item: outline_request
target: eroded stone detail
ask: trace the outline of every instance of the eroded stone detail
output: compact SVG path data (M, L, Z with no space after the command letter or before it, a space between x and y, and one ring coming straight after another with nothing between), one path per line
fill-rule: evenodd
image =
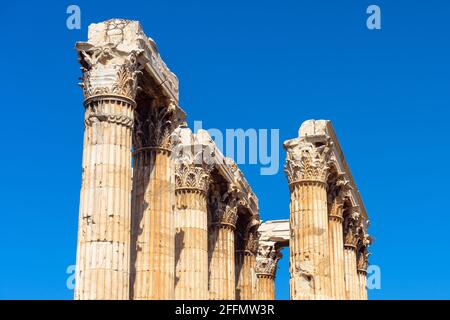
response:
M367 272L368 261L370 254L368 250L370 245L371 245L373 240L371 236L367 232L368 226L368 222L361 220L358 230L357 243L357 267L358 271L363 272Z
M239 196L240 193L236 187L232 185L229 186L227 191L221 194L217 187L211 186L213 189L210 199L210 212L212 213L211 217L213 225L226 226L230 227L234 229L236 225Z
M275 277L277 268L277 263L279 259L281 259L282 255L279 251L275 249L275 246L271 245L265 245L263 244L259 246L257 255L256 264L256 275L265 275Z
M154 41L146 36L137 21L115 19L89 26L89 42L77 43L85 108L85 138L78 242L76 299L273 299L275 275L282 248L290 245L291 299L367 299L366 276L371 238L368 234L367 214L330 122L310 120L302 124L297 138L284 142L288 157L284 168L291 192L290 220L271 221L261 224L257 199L243 173L232 159L224 157L205 130L194 134L186 127L184 113L178 104L178 80L161 59ZM134 152L134 169L131 164L132 147Z
M133 141L135 148L135 152L141 151L150 148L159 148L164 149L170 152L174 146L173 135L181 120L180 119L177 107L171 99L153 99L150 108L141 108L135 111L135 117L136 121L135 130L133 136Z
M101 95L115 95L125 97L134 100L138 89L138 77L141 73L140 69L143 67L138 64L138 57L142 51L122 52L110 45L106 45L101 47L96 47L89 44L78 45L79 59L83 73L81 85L85 99Z
M330 148L328 139L326 139L324 143L315 143L302 139L298 143L286 142L285 146L287 153L286 163L284 169L290 185L296 183L304 181L316 181L325 182L327 177L329 167L328 162L331 149Z
M349 213L345 215L344 220L344 245L356 249L356 247L358 240L358 235L360 224L360 214L356 209L352 209Z

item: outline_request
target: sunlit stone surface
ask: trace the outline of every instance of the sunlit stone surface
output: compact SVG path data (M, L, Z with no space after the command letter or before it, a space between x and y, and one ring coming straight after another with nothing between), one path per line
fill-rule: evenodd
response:
M89 26L88 41L76 43L82 72L81 85L84 96L84 137L78 235L75 299L211 299L270 300L275 298L275 276L282 248L290 247L291 299L367 299L366 275L371 237L367 234L368 221L365 209L330 122L311 120L304 122L299 130L299 137L285 142L287 156L285 168L291 197L289 219L262 222L259 215L258 200L241 171L232 159L225 158L207 132L203 130L193 133L186 125L185 114L178 102L178 80L162 60L154 41L146 36L137 21L114 19Z

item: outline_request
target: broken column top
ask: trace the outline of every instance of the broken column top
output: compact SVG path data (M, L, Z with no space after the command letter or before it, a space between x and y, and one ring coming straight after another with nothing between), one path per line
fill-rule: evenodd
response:
M89 25L88 30L88 42L78 42L76 46L78 51L87 51L96 48L102 48L109 47L126 54L134 52L139 53L138 61L143 67L143 71L153 78L157 84L161 86L166 96L175 100L178 105L179 98L179 85L178 80L175 74L171 72L159 54L156 44L154 40L145 35L139 21L120 19L113 19Z
M326 135L327 133L327 126L330 121L328 120L308 120L304 122L303 122L300 127L298 133L299 137L315 135Z
M333 127L331 120L317 120L311 119L303 122L298 131L298 137L285 141L283 145L287 152L295 155L300 154L304 145L319 143L323 144L328 141L331 151L330 162L336 169L338 174L343 175L349 181L351 188L351 201L354 206L358 207L364 218L367 219L367 214L361 197L349 167L347 163Z
M260 239L259 237L260 242L266 243L274 245L276 244L280 247L288 246L290 237L289 220L273 220L271 221L265 221L259 226L258 231L260 234Z

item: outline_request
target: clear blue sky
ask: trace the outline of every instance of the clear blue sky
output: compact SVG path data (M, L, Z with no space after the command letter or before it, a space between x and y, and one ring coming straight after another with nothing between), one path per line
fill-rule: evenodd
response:
M75 1L3 2L0 11L2 26L1 48L2 76L0 80L2 113L0 166L2 170L0 188L0 298L37 299L71 299L74 293L66 288L66 267L75 263L83 126L82 91L77 85L80 72L74 48L75 41L86 40L88 24L116 17L140 20L146 33L156 41L164 59L180 80L180 100L192 126L193 120L202 120L205 128L279 128L281 141L295 137L301 122L312 117L332 120L348 162L359 187L372 223L370 231L376 239L372 249L371 262L380 266L382 271L382 289L368 293L373 299L450 298L449 252L450 248L449 232L450 220L448 181L449 138L448 125L450 98L449 28L450 2L439 0L417 1L346 0L282 1L168 1ZM289 193L285 176L281 169L276 176L260 176L257 164L241 166L260 201L261 216L264 220L288 218ZM366 9L369 4L379 4L382 10L382 31L370 31L365 27ZM66 7L71 4L79 4L82 15L82 30L67 30L66 25ZM283 258L277 281L277 296L288 298L288 263ZM285 157L284 151L280 150L281 167Z

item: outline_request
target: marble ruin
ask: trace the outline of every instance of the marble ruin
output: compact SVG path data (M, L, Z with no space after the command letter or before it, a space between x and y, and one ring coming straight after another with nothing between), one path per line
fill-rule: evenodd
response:
M371 239L367 232L368 222L367 214L330 122L322 120L310 120L303 123L296 138L285 142L287 157L285 167L290 193L290 220L262 221L259 214L258 200L241 171L233 160L224 156L206 131L193 132L186 126L186 113L179 105L178 80L162 60L154 41L146 36L137 21L114 19L89 26L88 41L76 44L82 72L81 85L84 96L84 139L78 232L75 299L183 299L270 300L275 298L275 276L282 249L289 246L290 260L290 299L367 299L366 274Z

